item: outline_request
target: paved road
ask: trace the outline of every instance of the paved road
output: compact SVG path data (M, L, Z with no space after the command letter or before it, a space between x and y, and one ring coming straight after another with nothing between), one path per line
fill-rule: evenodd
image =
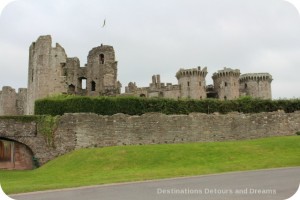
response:
M16 195L10 196L17 200L104 200L173 200L186 199L190 200L197 199L203 199L208 200L212 199L233 200L241 199L246 200L270 200L282 200L291 197L296 191L300 182L300 167L296 168L288 168L268 170L241 172L212 175L184 178L132 183L85 187L76 189L71 189Z

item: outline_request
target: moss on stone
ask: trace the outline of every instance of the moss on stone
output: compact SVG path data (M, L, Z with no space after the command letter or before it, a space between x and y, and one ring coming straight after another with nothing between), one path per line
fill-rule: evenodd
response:
M0 120L15 120L21 122L29 122L38 121L36 120L40 117L38 116L34 115L36 116L0 116Z

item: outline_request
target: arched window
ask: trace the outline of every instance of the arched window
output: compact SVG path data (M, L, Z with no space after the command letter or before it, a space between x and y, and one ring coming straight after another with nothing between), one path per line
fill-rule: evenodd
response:
M91 91L96 91L96 84L93 80L91 83Z
M245 85L245 89L248 87L246 82Z
M224 100L227 100L227 96L224 96Z
M100 54L100 64L104 64L104 54Z
M144 94L140 94L140 97L146 97L146 95Z

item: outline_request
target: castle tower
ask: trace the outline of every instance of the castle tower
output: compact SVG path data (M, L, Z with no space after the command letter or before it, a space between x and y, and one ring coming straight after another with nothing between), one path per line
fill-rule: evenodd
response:
M236 69L235 70L228 68L225 67L223 70L219 70L218 72L214 73L212 77L214 82L214 88L218 95L219 100L220 99L227 100L237 99L239 96L239 82L240 70Z
M34 114L34 104L35 100L46 97L52 94L59 94L67 92L67 84L65 84L66 77L63 73L64 68L66 63L67 56L64 49L57 43L55 47L52 47L52 41L51 36L47 35L48 36L40 36L37 41L32 43L30 47L29 58L28 81L27 104L26 114Z
M87 95L92 96L107 95L107 96L119 94L121 85L117 80L117 61L115 61L115 54L114 50L112 46L105 45L101 45L101 46L94 48L90 51L88 56L87 73Z
M240 92L241 96L251 96L255 98L268 99L272 99L271 87L272 77L269 73L251 73L247 74L242 74L239 80L240 86Z
M180 97L182 98L201 99L205 99L206 97L206 91L205 86L206 88L206 83L205 78L208 72L206 66L202 71L200 67L197 68L189 69L180 69L176 74L176 78L178 79L178 83L180 86Z

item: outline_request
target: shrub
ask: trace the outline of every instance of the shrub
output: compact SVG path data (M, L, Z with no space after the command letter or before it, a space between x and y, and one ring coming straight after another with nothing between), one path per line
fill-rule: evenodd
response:
M91 97L73 96L61 95L38 100L35 103L35 115L62 115L65 113L80 113L84 112L89 113L95 113L103 115L112 115L118 113L122 113L130 115L141 115L150 112L159 112L167 114L188 114L192 112L211 113L218 112L224 114L230 112L257 113L262 112L271 112L279 110L283 110L288 113L300 110L300 100L265 100L249 98L242 98L235 100L221 101L217 99L195 100L177 100L158 98L119 97Z

